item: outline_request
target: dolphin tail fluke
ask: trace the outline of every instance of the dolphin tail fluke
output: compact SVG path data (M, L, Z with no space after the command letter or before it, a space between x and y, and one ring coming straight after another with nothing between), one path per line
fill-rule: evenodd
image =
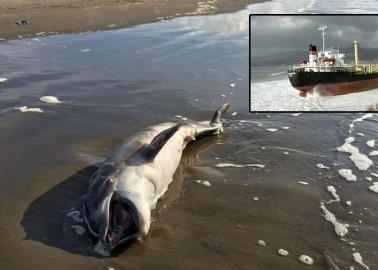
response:
M228 109L229 109L230 105L229 103L226 103L224 104L218 108L218 109L214 114L212 120L210 122L210 126L217 126L221 125L221 121L223 116Z

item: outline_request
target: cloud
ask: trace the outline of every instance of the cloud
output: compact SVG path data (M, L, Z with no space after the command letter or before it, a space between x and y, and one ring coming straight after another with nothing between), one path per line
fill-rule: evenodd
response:
M378 47L378 16L352 16L348 15L342 16L312 16L308 15L302 16L287 16L283 15L277 16L252 16L251 21L251 46L255 53L262 54L265 52L274 52L295 50L306 49L310 43L320 46L322 42L321 33L317 28L322 25L327 25L326 46L343 47L350 47L355 39L360 41L361 46L368 48Z

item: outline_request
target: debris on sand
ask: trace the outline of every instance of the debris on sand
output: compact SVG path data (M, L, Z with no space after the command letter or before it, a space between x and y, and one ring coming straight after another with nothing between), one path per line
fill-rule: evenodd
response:
M17 24L15 25L22 26L28 25L32 22L29 20L20 20L14 23Z

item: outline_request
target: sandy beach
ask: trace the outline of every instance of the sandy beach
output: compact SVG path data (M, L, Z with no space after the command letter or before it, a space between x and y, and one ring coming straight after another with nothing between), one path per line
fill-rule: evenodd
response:
M237 11L252 3L261 2L265 0L210 0L206 1L190 0L105 0L86 0L82 1L76 0L54 0L50 1L36 0L0 0L0 38L21 38L35 35L40 36L59 33L82 32L121 28L134 25L168 19L181 16L204 15ZM29 20L31 24L23 26L18 26L14 23L19 20Z

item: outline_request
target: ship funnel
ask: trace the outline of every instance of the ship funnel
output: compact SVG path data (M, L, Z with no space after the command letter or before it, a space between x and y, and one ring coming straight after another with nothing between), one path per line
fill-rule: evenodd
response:
M316 46L315 46L311 44L309 46L309 61L310 65L316 65L317 57L317 50Z
M358 67L359 63L358 48L358 43L359 45L358 41L354 40L356 41L353 42L354 46L355 62L355 66Z

